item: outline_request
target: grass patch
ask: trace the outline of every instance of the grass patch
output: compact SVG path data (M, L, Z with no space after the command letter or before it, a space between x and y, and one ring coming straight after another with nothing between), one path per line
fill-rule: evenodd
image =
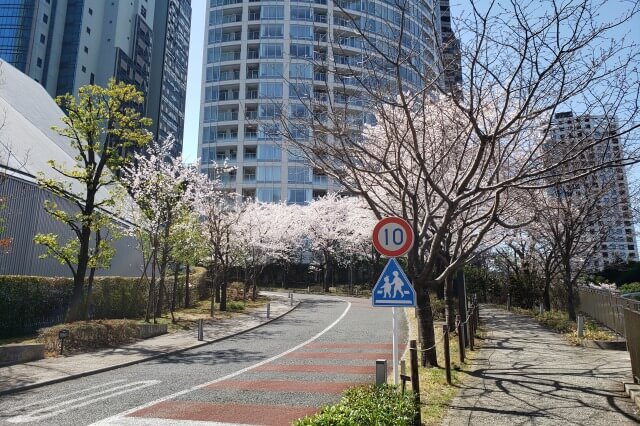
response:
M615 333L593 321L585 317L584 328L584 338L578 338L577 333L577 323L569 319L567 312L554 310L550 311L546 311L540 314L540 312L532 309L512 308L511 310L516 313L534 318L542 325L558 333L562 334L565 339L574 346L581 346L583 340L592 340L611 341L619 338Z
M297 420L293 425L298 426L362 426L366 425L387 426L411 426L416 409L412 392L400 393L395 386L388 385L378 386L370 385L350 388L344 392L344 396L338 404L325 407L320 413Z
M241 311L245 310L245 303L241 301L231 301L227 302L227 308L231 311Z
M447 385L444 355L444 345L442 335L442 327L438 326L435 330L437 344L436 348L439 367L429 368L419 367L421 399L421 416L423 425L440 425L446 414L453 398L455 397L468 374L473 360L477 354L481 342L482 330L477 330L474 343L475 350L471 351L467 347L466 354L466 362L461 364L459 360L459 348L457 335L450 333L449 345L450 351L452 385ZM413 309L408 308L406 312L410 327L410 339L417 339L417 322ZM409 352L404 359L408 367L410 366Z

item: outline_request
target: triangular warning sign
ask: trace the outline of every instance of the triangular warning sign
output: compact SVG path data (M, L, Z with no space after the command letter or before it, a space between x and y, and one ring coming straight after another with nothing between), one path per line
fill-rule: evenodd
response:
M411 307L416 305L416 294L414 289L401 267L395 258L390 258L372 291L372 305L380 307Z

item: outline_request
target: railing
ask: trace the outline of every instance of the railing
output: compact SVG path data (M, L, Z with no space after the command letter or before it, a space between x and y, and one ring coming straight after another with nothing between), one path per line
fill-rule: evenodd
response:
M579 289L580 301L580 310L626 338L627 344L627 348L630 354L633 375L636 382L640 384L640 301L622 297L612 292L583 287Z

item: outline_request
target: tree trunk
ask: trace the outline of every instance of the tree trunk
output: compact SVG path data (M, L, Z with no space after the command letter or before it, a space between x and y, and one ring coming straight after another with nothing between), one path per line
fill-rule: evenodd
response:
M451 331L455 330L455 307L453 297L453 280L451 275L448 275L444 282L444 291L445 313L445 320L447 324L450 332Z
M551 309L550 294L551 278L549 275L545 274L545 284L543 292L542 299L543 306L545 311L550 311Z
M227 270L226 265L223 265L222 270L221 294L220 303L220 311L226 311L227 309Z
M89 274L86 294L85 296L84 305L86 310L85 313L85 319L93 319L93 315L92 292L96 268L95 266L90 269ZM100 229L96 231L95 247L95 251L94 255L97 256L99 255L99 249L101 241L101 236Z
M572 268L570 259L566 258L564 261L564 280L565 286L567 293L567 310L570 320L575 321L577 320L576 313L574 303L573 291Z
M174 312L176 307L178 288L178 279L180 263L176 263L174 269L174 277L172 289L172 294L171 305L170 310L172 318L172 323L175 323L175 319Z
M77 257L78 261L74 276L74 284L69 307L66 316L66 321L74 321L83 319L86 312L83 308L85 284L85 278L87 273L89 258L89 248L91 233L91 228L87 225L83 225L81 231L80 245Z
M430 302L430 298L426 284L415 281L415 285L417 300L417 313L418 333L420 337L420 347L422 352L421 363L422 367L434 367L438 366L437 357L437 352L435 346L435 335L433 325L433 316Z
M190 288L189 290L190 282L190 266L188 262L186 265L185 290L185 308L188 308L190 305Z
M160 274L158 298L158 303L156 306L156 316L161 317L164 306L166 294L166 287L165 283L166 279L167 266L169 258L169 241L171 218L170 214L164 229L164 235L163 239L161 259L160 268Z

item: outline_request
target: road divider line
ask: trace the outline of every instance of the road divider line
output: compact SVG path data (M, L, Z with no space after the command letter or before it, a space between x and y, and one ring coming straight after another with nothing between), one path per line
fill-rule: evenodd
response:
M95 402L103 400L126 393L136 391L162 382L158 380L148 380L129 383L89 394L81 397L64 401L55 405L47 406L33 411L27 414L16 416L6 420L10 423L22 423L40 421L66 412L72 410L89 405Z
M333 328L346 316L352 306L351 302L341 299L336 299L348 304L343 312L337 319L324 329L309 339L279 354L257 363L250 366L214 380L177 392L155 400L143 405L131 409L107 418L92 424L91 426L103 426L117 424L117 419L124 417L154 405L177 397L235 377L274 361L287 355L295 351L316 340Z

